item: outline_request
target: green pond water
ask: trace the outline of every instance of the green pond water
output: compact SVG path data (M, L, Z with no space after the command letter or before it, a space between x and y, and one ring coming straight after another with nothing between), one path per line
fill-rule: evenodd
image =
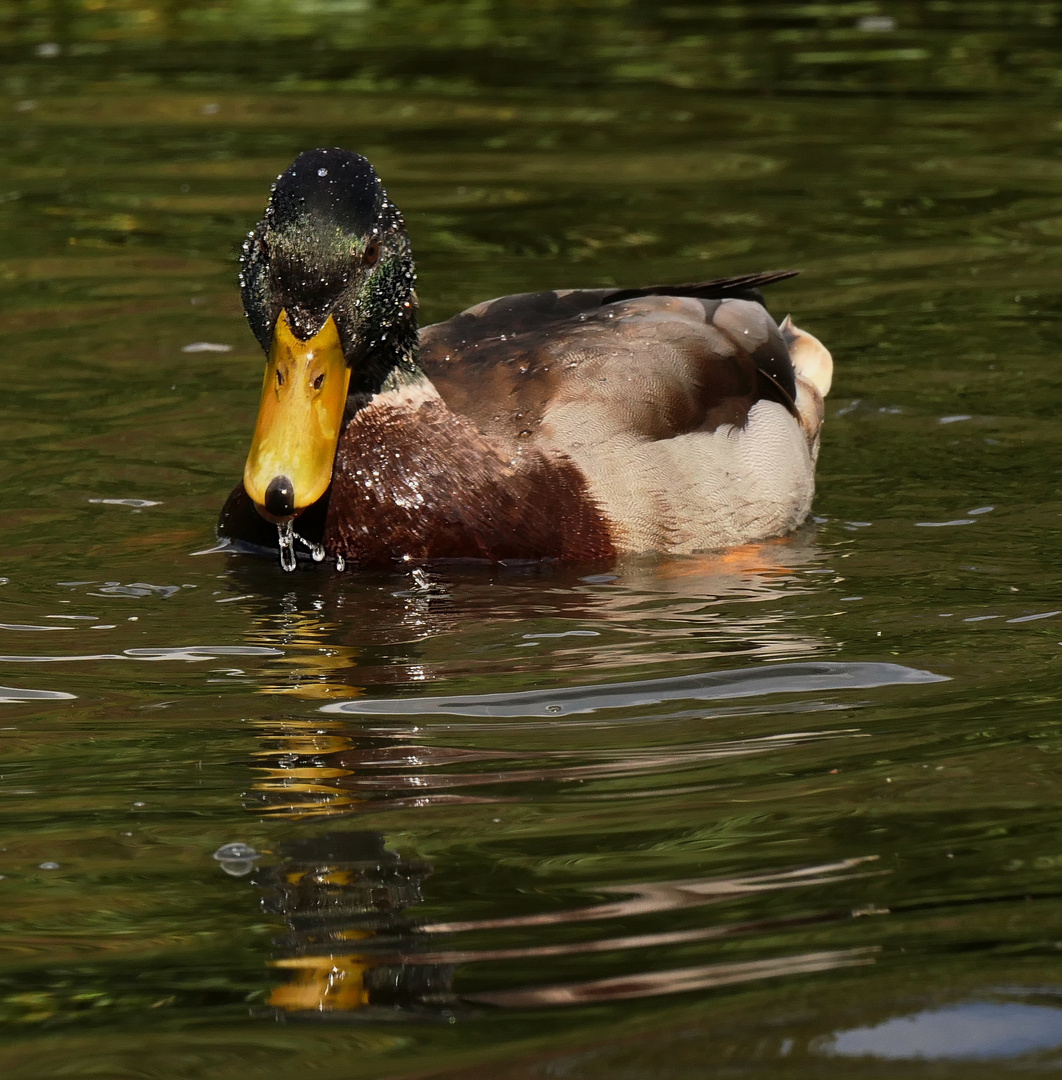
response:
M1062 709L1060 705L1062 466L1062 5L1051 2L717 3L315 0L3 0L0 5L0 452L4 482L0 542L0 1076L30 1078L688 1078L980 1077L1062 1071ZM635 285L795 267L802 276L770 288L771 309L819 335L835 356L813 519L793 537L710 556L597 569L433 567L417 574L352 574L213 552L215 516L242 469L259 394L262 354L243 322L235 278L240 241L261 214L271 181L301 149L338 144L370 155L409 223L425 323L505 292L564 286Z

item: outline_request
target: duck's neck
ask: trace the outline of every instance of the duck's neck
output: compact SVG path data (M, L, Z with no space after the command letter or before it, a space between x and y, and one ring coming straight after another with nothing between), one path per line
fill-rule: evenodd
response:
M419 339L416 295L412 285L414 273L410 259L390 267L375 289L359 301L358 338L351 362L352 372L349 393L352 397L368 399L381 392L384 386L395 378L415 379L419 373L418 366Z
M433 385L416 361L416 353L412 350L394 361L382 376L368 383L372 390L356 389L356 380L353 376L345 410L344 427L349 424L353 417L371 404L380 404L392 399L405 397L411 391L419 398L423 396L422 388L426 388L433 397L438 396ZM359 381L357 385L366 385L366 381Z

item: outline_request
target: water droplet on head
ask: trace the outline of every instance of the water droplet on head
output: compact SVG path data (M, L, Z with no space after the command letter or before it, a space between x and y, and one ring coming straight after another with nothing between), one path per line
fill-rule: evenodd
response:
M327 168L322 167L317 170L317 175L320 177L324 177L328 175L328 171Z

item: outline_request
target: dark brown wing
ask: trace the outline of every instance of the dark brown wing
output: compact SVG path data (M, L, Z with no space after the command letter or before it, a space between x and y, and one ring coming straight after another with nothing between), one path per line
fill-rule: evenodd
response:
M774 272L688 285L630 290L564 290L507 296L481 304L421 331L421 365L451 410L472 420L482 432L505 440L534 439L547 410L561 402L590 400L615 419L615 426L649 438L660 438L726 423L742 425L753 403L761 399L775 400L794 412L795 374L783 338L761 302L748 295L757 286L792 276L794 272Z

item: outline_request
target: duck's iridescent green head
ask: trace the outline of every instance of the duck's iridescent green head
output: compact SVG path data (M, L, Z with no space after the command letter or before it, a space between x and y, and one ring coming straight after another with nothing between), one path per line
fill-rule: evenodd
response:
M265 216L245 242L241 276L242 297L249 324L268 355L258 420L244 475L244 486L262 515L273 521L289 520L317 500L327 489L348 395L368 396L377 392L394 367L413 363L417 341L415 275L410 246L401 215L388 198L372 165L361 155L335 148L306 151L276 180Z

